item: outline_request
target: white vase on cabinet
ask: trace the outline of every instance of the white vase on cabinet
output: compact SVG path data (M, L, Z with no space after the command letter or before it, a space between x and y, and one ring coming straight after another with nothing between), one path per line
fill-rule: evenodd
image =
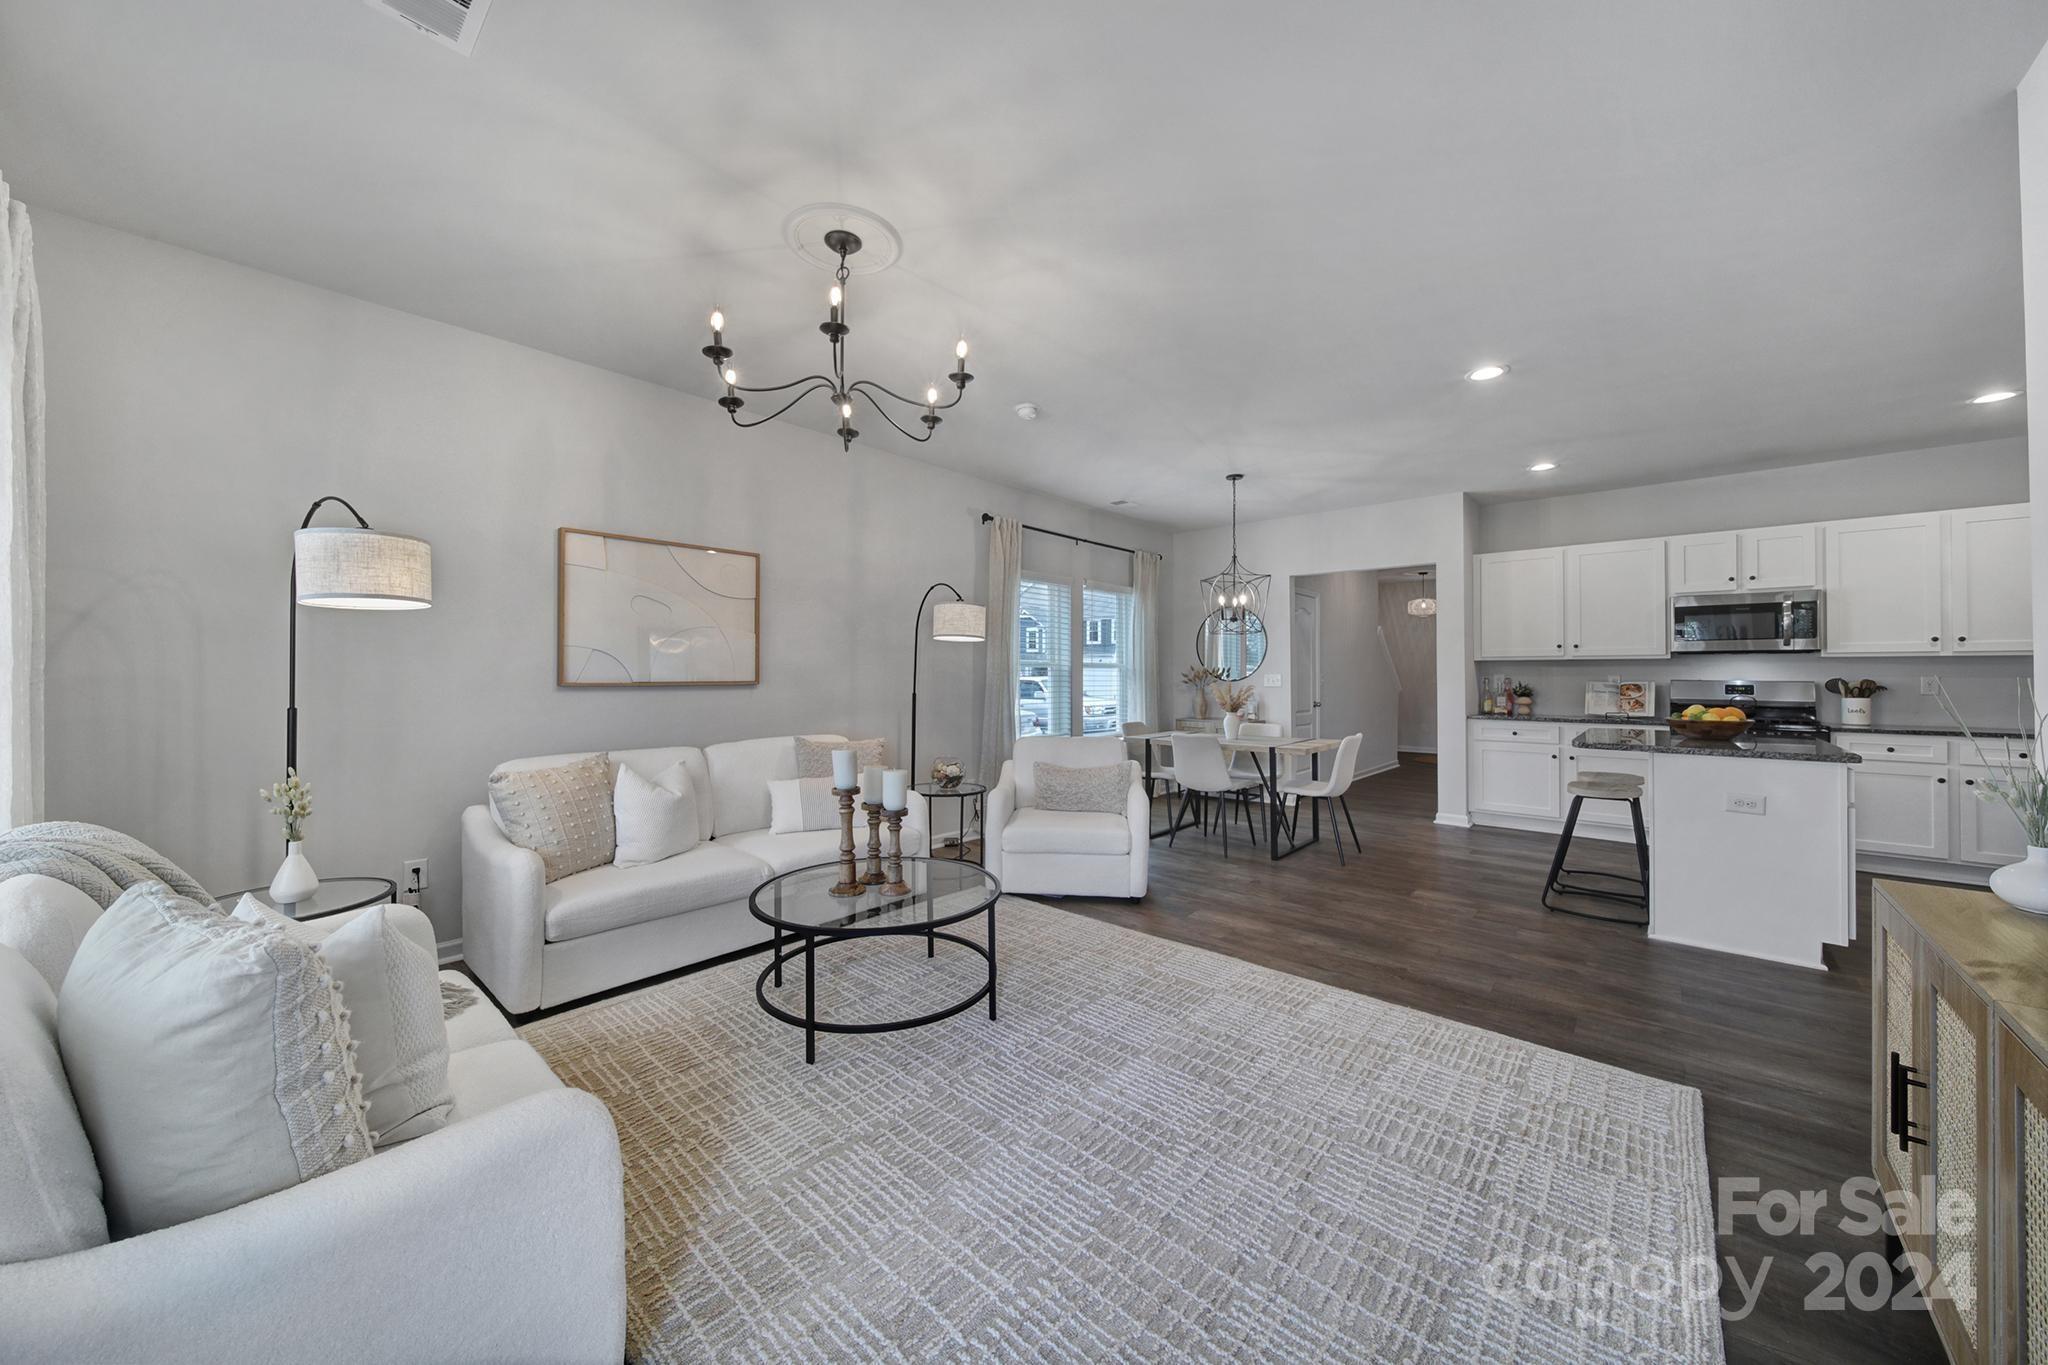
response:
M2048 849L2029 844L2024 861L2008 864L1993 871L1989 877L1990 888L2001 900L2019 910L2038 915L2048 915Z
M271 899L280 906L291 905L311 897L319 888L320 880L304 854L302 841L292 841L287 844L287 855L279 867L269 887Z

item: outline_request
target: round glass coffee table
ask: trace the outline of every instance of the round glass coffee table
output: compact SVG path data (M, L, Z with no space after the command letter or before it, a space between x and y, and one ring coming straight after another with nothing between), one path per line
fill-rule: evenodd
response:
M904 856L901 869L909 894L887 894L880 885L867 886L859 896L836 897L828 891L840 879L837 862L802 868L766 880L749 895L750 912L774 930L771 960L757 978L756 997L767 1014L806 1031L806 1062L815 1063L817 1033L871 1033L916 1028L960 1014L986 998L990 1020L996 1018L995 904L1002 890L996 877L980 866L946 859ZM986 981L965 999L914 1017L868 1022L838 1022L817 1017L817 950L830 944L880 936L923 937L931 959L940 940L972 950L986 962ZM770 1000L769 989L782 987L784 963L800 957L804 963L804 1013L798 1014ZM986 944L947 930L984 913L987 917Z

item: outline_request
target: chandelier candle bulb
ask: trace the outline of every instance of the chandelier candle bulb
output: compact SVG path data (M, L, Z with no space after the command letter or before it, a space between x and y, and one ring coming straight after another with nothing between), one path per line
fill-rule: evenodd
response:
M836 324L842 321L843 292L840 286L834 284L829 293L830 313L830 321Z

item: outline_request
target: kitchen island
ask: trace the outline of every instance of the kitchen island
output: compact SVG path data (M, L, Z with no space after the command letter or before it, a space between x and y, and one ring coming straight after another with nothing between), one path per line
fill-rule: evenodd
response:
M1820 969L1824 945L1850 943L1855 931L1854 815L1849 774L1860 756L1822 739L1801 737L1744 737L1732 741L1692 739L1650 727L1598 727L1576 734L1570 746L1581 753L1580 776L1599 771L1593 755L1603 752L1648 754L1653 767L1646 813L1650 845L1649 936L1656 939Z

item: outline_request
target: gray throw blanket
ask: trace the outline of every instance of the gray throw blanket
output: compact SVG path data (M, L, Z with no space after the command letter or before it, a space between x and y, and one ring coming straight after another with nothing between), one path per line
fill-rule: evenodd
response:
M19 875L42 874L70 884L93 898L104 909L136 882L163 881L177 894L211 907L217 904L201 885L178 866L138 840L114 830L84 822L52 821L18 827L0 834L0 880Z

